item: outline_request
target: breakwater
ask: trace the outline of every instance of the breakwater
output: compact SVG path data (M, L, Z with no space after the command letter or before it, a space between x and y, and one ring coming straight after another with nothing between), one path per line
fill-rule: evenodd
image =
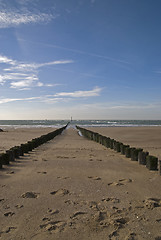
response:
M6 152L0 154L0 169L2 169L3 165L9 165L11 161L12 162L15 161L16 158L20 158L19 157L24 155L24 154L29 152L43 144L51 140L55 137L63 132L63 130L65 130L68 125L68 124L66 125L49 133L33 139L25 143L20 145L21 146L15 146L7 150L6 151Z
M150 170L154 170L158 171L161 176L161 162L157 157L150 155L149 156L149 152L146 152L141 148L130 147L130 145L125 145L124 143L117 141L116 140L106 136L104 136L96 132L83 128L79 126L76 126L76 128L80 131L83 136L89 139L99 143L108 148L112 149L117 152L121 154L126 156L126 157L131 159L131 161L137 161L139 164L144 165Z

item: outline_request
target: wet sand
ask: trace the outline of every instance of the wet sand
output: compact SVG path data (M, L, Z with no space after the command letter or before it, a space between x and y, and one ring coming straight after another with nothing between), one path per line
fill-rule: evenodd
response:
M160 188L161 182L161 178L156 171L150 171L136 162L131 161L120 154L99 144L79 136L75 129L70 128L64 131L62 135L56 137L48 143L42 145L33 151L18 159L9 166L0 171L0 239L5 240L20 240L24 239L28 240L32 239L37 240L59 239L68 240L94 240L99 239L124 240L161 239L161 193ZM102 130L97 128L98 131Z

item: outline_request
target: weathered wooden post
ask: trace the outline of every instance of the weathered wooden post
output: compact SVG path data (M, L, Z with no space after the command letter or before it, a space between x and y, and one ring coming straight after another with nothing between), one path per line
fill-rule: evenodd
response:
M129 147L131 146L122 144L120 147L121 154L124 155L125 155L125 150L128 146Z
M11 150L12 150L14 154L14 158L19 158L20 154L20 147L16 146L14 147L12 147Z
M158 158L154 156L148 155L146 158L146 167L150 170L157 170L158 166Z
M113 145L115 140L114 139L110 139L110 148L113 149Z
M106 139L106 147L109 148L110 148L110 140L111 140L108 136Z
M144 150L140 148L132 148L131 153L131 160L134 161L138 161L138 156L139 152L142 152Z
M126 147L125 150L125 156L128 158L132 157L131 156L131 148L130 147Z
M2 162L2 165L9 165L9 155L6 153L1 153L0 156L0 162Z
M142 151L138 153L138 163L142 165L146 165L146 158L149 154L149 152L142 152Z
M120 142L116 142L115 145L115 151L117 152L121 152L121 145L122 145L124 144Z
M13 162L15 160L14 151L11 149L7 150L6 151L6 152L9 156L9 161Z

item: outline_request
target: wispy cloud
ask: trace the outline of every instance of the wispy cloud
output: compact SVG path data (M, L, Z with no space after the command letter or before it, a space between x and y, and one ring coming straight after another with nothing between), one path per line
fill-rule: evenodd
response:
M40 97L32 97L30 98L6 98L0 99L0 104L9 103L9 102L22 101L29 101L37 99L40 99Z
M15 9L9 10L5 10L5 9L0 11L0 28L5 28L17 26L21 24L25 24L36 23L48 22L52 20L52 19L57 17L51 14L43 13L39 13L35 14L31 12L28 11L24 12L19 11Z
M88 97L99 96L102 89L98 87L96 87L92 90L86 91L80 91L68 92L64 92L58 93L53 96L58 97L62 97L60 96L67 97L77 98L84 97Z
M28 63L17 61L2 55L0 55L0 65L2 69L0 72L0 84L3 85L7 82L5 81L10 81L10 87L16 89L23 90L27 90L32 87L40 87L44 86L49 87L55 86L58 84L49 84L47 83L45 84L39 81L38 73L38 69L49 66L55 65L68 64L73 63L73 61L71 60L58 60L49 62L41 63Z
M44 63L18 63L16 64L10 68L4 69L6 71L16 70L25 72L30 71L34 71L39 68L46 66L55 65L64 64L73 63L73 61L71 60L57 60L59 61L55 61Z
M50 104L60 102L65 102L74 101L74 98L87 98L95 96L99 96L101 89L102 88L97 87L92 90L86 91L78 91L67 93L58 93L54 95L45 95L37 97L23 98L0 98L0 104L8 103L18 101L35 101L35 100L43 103L47 103ZM26 82L28 81L24 82L23 81L16 84L19 86L13 85L13 88L16 87L26 88L30 86L30 83Z
M1 55L0 56L0 63L4 63L12 65L15 65L16 62L13 60L5 56Z

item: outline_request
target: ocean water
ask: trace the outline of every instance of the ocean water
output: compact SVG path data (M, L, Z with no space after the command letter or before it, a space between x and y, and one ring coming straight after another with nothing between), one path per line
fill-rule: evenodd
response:
M161 120L73 120L71 123L70 120L0 120L0 127L2 128L6 128L10 127L15 128L24 128L29 127L27 128L36 127L54 127L58 128L63 126L70 122L70 125L75 126L73 125L77 125L87 127L93 126L94 127L128 127L147 126L161 126Z

